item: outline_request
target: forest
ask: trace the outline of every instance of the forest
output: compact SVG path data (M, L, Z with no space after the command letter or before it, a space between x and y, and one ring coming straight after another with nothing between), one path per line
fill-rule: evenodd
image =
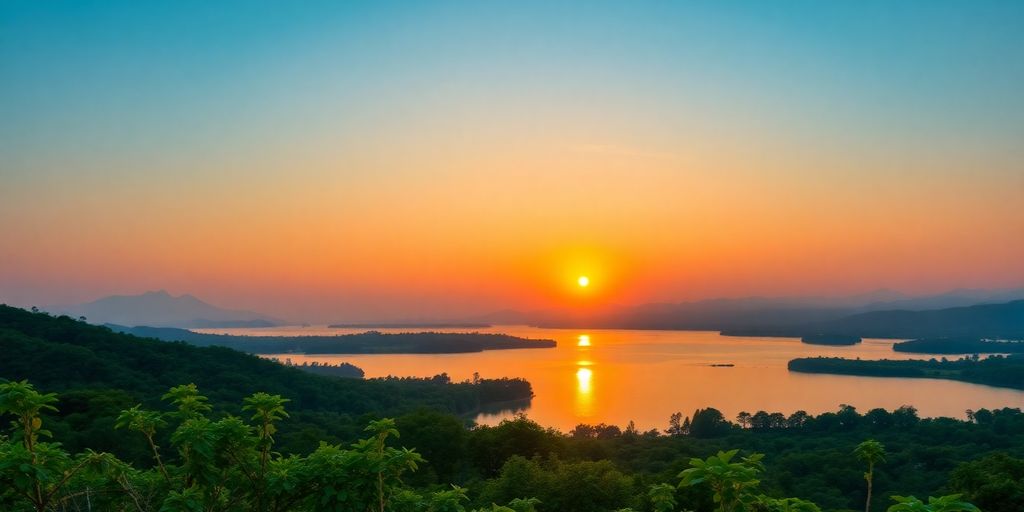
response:
M986 511L1020 510L1024 500L1024 415L1017 409L968 411L965 420L920 418L912 407L862 412L848 406L823 414L754 412L728 419L712 407L666 418L665 429L641 431L634 426L580 425L567 434L546 428L522 416L495 426L473 426L464 413L521 393L528 383L513 380L453 382L444 375L431 379L346 379L317 375L221 347L201 347L136 338L67 318L0 306L0 390L0 414L13 423L0 442L0 509L5 510L390 510L683 511L864 510L974 510L972 503Z
M999 354L1024 353L1024 342L986 340L974 337L954 337L950 338L929 338L915 339L893 344L893 350L898 352L936 354L983 354L992 353Z
M1007 356L995 355L984 358L974 355L953 360L943 359L915 360L868 360L821 357L793 359L788 364L788 370L809 373L823 373L880 377L896 377L948 379L1000 387L1024 389L1024 358L1017 356Z
M830 334L814 334L801 337L801 342L809 344L822 345L845 346L861 343L862 339L857 336L853 336Z

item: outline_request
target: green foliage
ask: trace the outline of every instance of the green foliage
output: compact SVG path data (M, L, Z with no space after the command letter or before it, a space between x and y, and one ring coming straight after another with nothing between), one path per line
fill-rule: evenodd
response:
M798 412L788 417L763 411L744 416L742 429L707 409L677 422L679 429L672 437L608 425L580 426L569 437L520 416L492 427L469 428L451 412L474 412L484 396L499 396L516 388L499 383L490 391L470 383L452 384L447 377L369 381L318 377L234 351L136 339L79 322L0 307L0 377L19 379L37 376L61 397L39 393L26 382L0 382L3 421L14 419L14 428L0 438L0 510L164 510L245 511L382 510L424 512L433 509L520 512L637 510L650 511L722 509L708 480L667 491L690 458L701 460L734 446L769 455L771 470L756 469L749 485L741 483L736 511L802 511L851 509L865 499L861 462L849 455L861 440L871 437L891 447L885 465L871 470L879 499L888 500L894 490L920 495L937 494L959 463L986 457L955 471L949 487L989 511L1021 510L1024 504L1015 457L1024 455L1024 414L1015 409L971 411L967 421L919 418L912 407L861 414L849 406L815 416ZM395 421L374 423L365 435L360 428L384 415L396 415ZM698 424L709 418L714 434L704 437ZM416 451L397 448L396 431ZM734 453L724 465L743 463ZM266 393L249 394L258 384Z
M174 408L166 414L134 406L121 412L114 426L136 432L151 442L161 429L174 427L169 437L176 454L174 461L164 466L154 445L157 468L137 469L106 453L69 454L57 443L40 442L35 436L42 432L40 411L54 411L55 395L38 393L28 382L0 383L0 413L16 417L11 431L21 439L0 438L0 505L5 510L80 510L80 498L104 510L158 510L164 512L306 511L413 512L467 512L469 489L455 486L424 492L408 486L403 479L425 461L416 451L388 444L400 435L394 419L372 420L365 429L366 437L345 448L338 444L323 443L307 456L273 453L273 426L289 417L283 397L259 392L245 399L242 409L251 413L249 422L229 414L216 418L196 385L175 386L165 396ZM639 506L658 512L672 512L681 503L672 484L662 483L646 486L622 473L610 461L570 461L512 456L502 467L498 477L485 483L478 499L486 504L474 512L536 512L540 510L567 512L634 510ZM773 498L760 491L761 475L765 470L760 453L736 459L738 452L731 449L703 459L693 457L688 468L679 474L681 488L707 487L719 512L819 512L817 505L799 498ZM953 495L929 498L926 504L912 497L896 497L892 512L973 512L977 508ZM871 465L885 457L879 442L866 441L855 452ZM522 417L492 431L536 435L537 431Z
M886 452L883 445L878 441L871 439L860 443L853 451L854 455L861 461L867 464L868 468L864 474L864 478L867 483L867 495L866 499L865 512L870 512L873 489L874 466L877 464L885 461Z
M16 435L20 435L27 450L31 451L32 446L37 440L40 435L49 436L50 432L42 429L42 421L40 414L45 411L57 411L53 405L57 400L56 395L52 393L43 394L38 392L26 381L20 381L0 384L0 414L10 414L15 416Z
M979 512L978 508L972 504L960 500L960 495L948 495L940 497L929 497L927 504L912 496L908 497L896 496L891 497L896 503L888 508L888 512Z
M960 465L951 474L949 486L952 490L960 494L986 512L1015 512L1020 510L1024 499L1024 459L1011 457L1003 453L997 453Z
M184 413L202 413L205 405L240 416L240 403L256 389L287 399L291 418L275 426L275 448L283 453L310 453L322 440L334 443L356 441L367 420L385 416L396 416L426 408L450 415L469 415L497 404L533 396L529 383L521 379L481 379L475 382L453 382L445 375L427 379L406 378L358 379L323 376L223 347L198 347L182 343L143 339L65 317L53 317L0 304L0 379L14 380L31 379L33 384L61 394L61 412L48 422L48 428L60 436L68 449L101 448L137 465L155 463L152 449L142 436L125 441L111 428L118 411L140 404L140 409L156 410L161 408L160 396L181 383L193 383L208 393L205 404L182 404L196 410ZM166 447L169 432L158 429L153 441ZM168 399L187 400L188 389L183 389ZM167 414L166 420L181 420Z
M1024 390L1024 357L1019 352L1009 356L994 355L981 360L975 356L964 357L956 360L937 359L923 360L919 359L903 360L867 360L826 357L800 358L791 360L788 364L789 371L885 377L929 378L948 379ZM989 344L990 350L992 345L1007 345L1007 351L1021 352L1024 343L1006 343L998 342Z
M797 498L784 498L782 499L759 495L750 508L759 512L820 512L820 508L815 504L809 501Z
M691 486L704 483L711 488L714 500L720 512L729 512L741 510L755 498L753 492L760 483L759 474L765 469L761 461L763 454L754 454L742 458L737 462L731 462L739 450L731 450L726 452L721 451L703 460L694 457L690 462L691 467L681 472L679 476L682 480L679 486Z
M675 508L677 504L675 497L675 489L671 484L665 483L652 485L648 491L648 497L652 505L654 512L672 512Z
M586 462L567 462L555 459L544 460L538 457L530 459L514 455L503 466L497 478L490 480L480 490L480 501L484 503L510 502L528 509L528 503L514 501L521 496L534 496L539 499L544 511L587 512L607 511L631 505L638 501L637 496L643 490L635 485L632 479L620 472L608 461Z

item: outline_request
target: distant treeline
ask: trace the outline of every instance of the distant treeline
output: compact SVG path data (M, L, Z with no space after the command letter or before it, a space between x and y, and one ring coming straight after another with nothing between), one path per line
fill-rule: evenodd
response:
M462 386L473 386L478 395L481 406L494 411L495 407L485 407L489 405L500 405L507 402L526 401L530 400L534 395L531 384L525 379L517 378L481 379L478 374L474 374L474 379L457 382L453 382L446 372L426 379L411 377L398 377L390 375L386 377L371 379L388 382L403 382L424 380L436 384Z
M452 333L430 332L406 333L383 333L375 330L363 333L331 336L243 336L199 333L179 328L127 327L109 325L113 330L141 337L152 338L164 341L180 341L199 346L220 346L257 354L274 354L295 353L318 354L453 353L479 352L487 350L534 348L551 348L556 346L556 341L548 339L531 339L496 333Z
M286 358L282 364L315 374L347 378L364 378L365 372L360 368L347 362L343 362L336 364L324 363L315 361L298 364L293 363L290 358Z
M986 340L973 337L956 337L952 338L927 338L911 340L894 344L893 350L899 352L933 354L1009 354L1024 353L1024 342Z
M820 345L845 346L861 343L862 339L857 336L830 334L815 334L811 335L806 335L801 338L802 343Z
M385 328L402 329L482 329L491 327L491 324L481 323L465 323L425 322L421 323L411 322L405 323L341 323L328 325L328 328L343 329L381 329Z
M856 360L840 358L800 358L792 360L788 363L788 370L799 372L884 377L933 378L955 380L1001 387L1024 389L1024 357L1013 357L993 356L983 359L973 356L954 360L941 359L919 360Z

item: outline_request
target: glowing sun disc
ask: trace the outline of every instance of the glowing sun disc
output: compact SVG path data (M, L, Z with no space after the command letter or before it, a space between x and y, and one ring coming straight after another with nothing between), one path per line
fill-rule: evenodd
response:
M581 287L587 287L590 283L590 279L586 276L579 276L577 280L578 285Z

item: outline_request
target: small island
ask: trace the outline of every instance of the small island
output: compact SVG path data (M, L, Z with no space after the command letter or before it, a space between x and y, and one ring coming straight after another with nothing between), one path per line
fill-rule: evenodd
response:
M953 360L942 359L916 360L868 360L820 357L792 359L788 364L788 370L794 372L880 377L925 378L946 379L1007 388L1024 389L1024 356L993 356L983 359L974 356Z
M817 345L846 346L855 345L861 343L862 339L856 336L837 334L814 334L812 335L806 335L801 338L802 343Z
M315 361L298 364L293 363L291 359L287 357L283 362L276 358L270 358L289 367L296 368L311 373L328 376L343 378L353 378L360 379L364 377L365 373L361 368L346 362L336 364L324 363Z

